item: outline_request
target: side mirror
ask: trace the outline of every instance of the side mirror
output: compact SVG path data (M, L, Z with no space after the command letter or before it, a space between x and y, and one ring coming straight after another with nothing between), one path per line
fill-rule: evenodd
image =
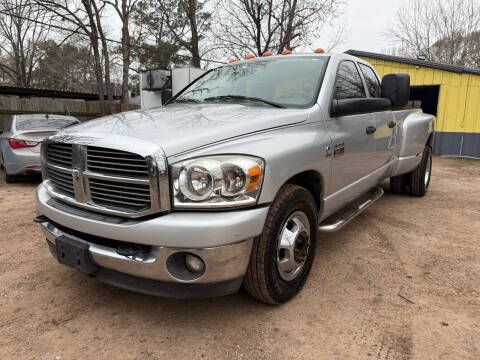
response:
M331 111L331 117L338 117L350 115L361 114L391 110L391 100L384 98L354 98L350 99L333 100Z
M408 103L410 96L410 77L408 74L400 73L390 74L386 75L382 78L382 82L381 87L382 97L390 100L392 104L392 110L396 110L403 109Z
M163 90L161 94L162 101L162 105L166 104L172 97L172 91L169 89L165 89L167 90Z

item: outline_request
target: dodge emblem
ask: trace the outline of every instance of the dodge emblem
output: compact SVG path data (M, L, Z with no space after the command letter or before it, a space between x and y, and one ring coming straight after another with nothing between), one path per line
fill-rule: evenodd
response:
M74 179L79 179L80 175L80 170L78 168L74 168L72 171L72 176L73 174Z

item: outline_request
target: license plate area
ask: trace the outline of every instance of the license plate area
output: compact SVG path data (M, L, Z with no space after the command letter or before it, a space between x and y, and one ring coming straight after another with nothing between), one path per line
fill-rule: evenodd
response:
M89 244L62 235L55 239L57 254L57 259L59 263L75 269L86 274L91 274L98 270L98 266L92 260L89 253Z

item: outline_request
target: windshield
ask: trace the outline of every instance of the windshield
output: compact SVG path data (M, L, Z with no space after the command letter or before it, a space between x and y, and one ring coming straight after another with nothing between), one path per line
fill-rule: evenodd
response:
M246 101L245 97L264 100L268 105L268 102L279 104L285 106L302 107L313 103L317 94L329 58L324 56L293 57L293 56L248 61L229 66L220 67L211 71L183 91L174 101L179 102L228 101Z
M20 117L20 116L16 118L15 126L17 130L27 130L46 129L44 128L53 129L61 129L68 126L79 122L77 119L69 117L39 116L30 116Z

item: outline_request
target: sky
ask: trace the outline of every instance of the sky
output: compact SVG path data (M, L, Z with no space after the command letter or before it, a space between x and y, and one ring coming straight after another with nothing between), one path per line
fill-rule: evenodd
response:
M384 33L388 30L396 15L397 9L407 0L349 0L345 13L339 21L346 24L346 42L336 48L335 51L343 51L351 49L375 52L381 52L396 45L390 40L385 37ZM314 47L328 47L328 39L329 35L327 34L324 39L322 38L314 42Z

